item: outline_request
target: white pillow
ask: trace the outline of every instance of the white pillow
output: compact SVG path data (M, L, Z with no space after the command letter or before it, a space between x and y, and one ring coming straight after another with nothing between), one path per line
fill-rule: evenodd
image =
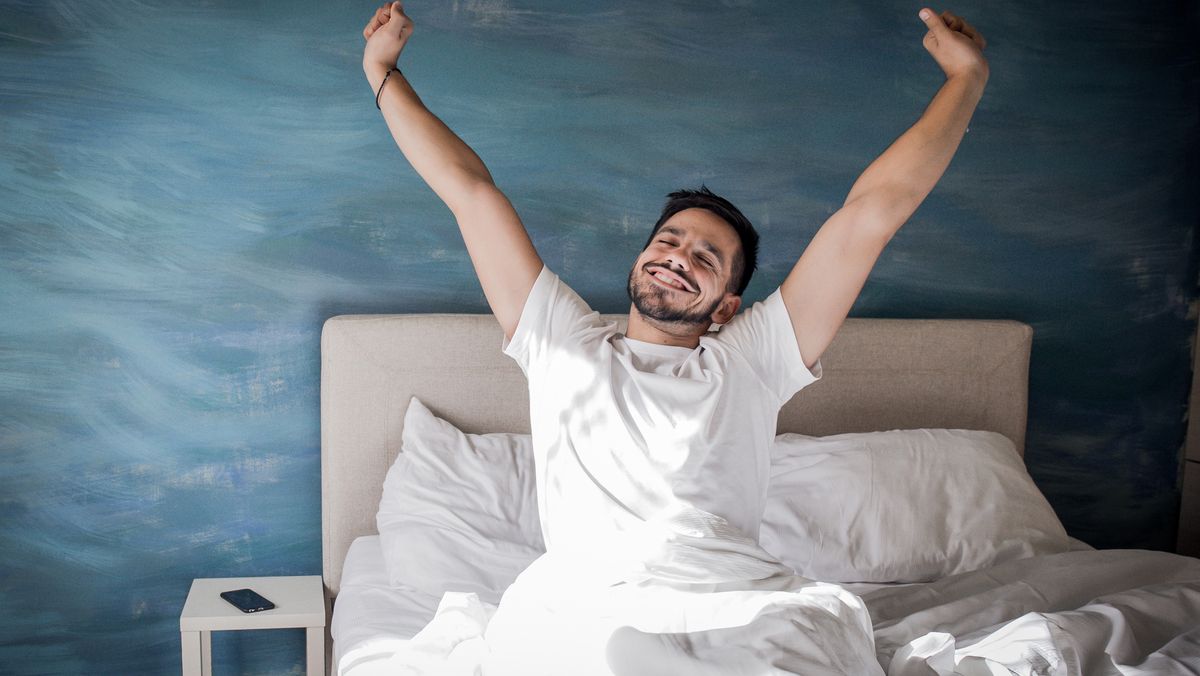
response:
M545 550L538 517L530 436L504 433L477 435L465 434L450 423L435 416L420 400L413 396L406 411L400 453L385 477L377 524L390 584L405 584L440 598L444 591L474 591L484 600L495 604L517 575Z
M954 429L913 429L814 437L795 434L779 434L773 449L771 479L760 535L761 545L806 577L831 582L923 582L1035 555L1069 551L1071 545L1063 526L1027 472L1012 441L997 432Z
M762 546L803 575L828 582L909 582L926 581L1030 556L1068 551L1072 545L1057 517L1029 476L1011 441L996 432L943 429L915 429L816 437L781 433L773 444L771 478L760 535ZM473 591L494 604L521 571L545 550L538 517L530 435L501 433L469 436L435 415L414 396L406 413L401 452L387 474L377 520L390 584L407 584L439 597L445 591Z

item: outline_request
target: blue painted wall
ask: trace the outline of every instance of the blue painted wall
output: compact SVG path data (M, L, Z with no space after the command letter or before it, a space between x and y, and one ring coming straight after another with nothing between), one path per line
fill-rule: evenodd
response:
M359 65L371 3L2 0L0 9L0 458L0 673L178 673L178 614L192 577L319 573L319 331L324 318L346 312L487 311L451 214L411 169L388 134ZM992 79L961 148L939 186L886 250L852 314L856 316L1016 318L1035 326L1027 463L1072 534L1099 547L1173 548L1197 289L1197 4L1105 2L1084 3L967 3L954 7L987 36ZM413 0L407 10L417 27L400 63L427 105L476 149L520 213L547 263L603 312L625 311L624 278L668 191L705 184L740 206L763 233L765 255L747 300L769 294L866 166L920 116L944 78L922 46L917 3L716 2ZM216 635L218 673L294 673L303 663L300 631Z

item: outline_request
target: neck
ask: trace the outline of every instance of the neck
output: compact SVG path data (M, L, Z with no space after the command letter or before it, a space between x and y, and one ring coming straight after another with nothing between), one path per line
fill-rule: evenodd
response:
M626 337L655 344L694 348L699 345L699 338L707 332L709 325L673 323L661 322L642 316L635 306L631 304L627 329L625 333Z

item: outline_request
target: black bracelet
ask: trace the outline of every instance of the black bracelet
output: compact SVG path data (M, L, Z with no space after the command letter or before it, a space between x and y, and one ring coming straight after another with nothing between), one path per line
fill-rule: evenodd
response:
M387 73L380 86L375 100L377 108L381 110L379 103L379 99L383 88L388 78L393 71L400 72L400 69L396 67L392 67Z

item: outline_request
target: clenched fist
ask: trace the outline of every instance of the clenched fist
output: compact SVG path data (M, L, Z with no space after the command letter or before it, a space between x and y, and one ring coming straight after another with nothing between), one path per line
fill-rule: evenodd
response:
M387 69L395 66L402 50L413 30L413 22L403 11L402 2L397 1L384 4L379 8L363 30L363 37L367 41L363 58L363 67L382 66Z
M986 79L989 71L988 63L981 52L987 44L981 33L962 18L948 11L943 11L940 15L927 8L922 8L919 15L929 29L923 40L923 45L942 69L948 78L960 74L976 75Z

